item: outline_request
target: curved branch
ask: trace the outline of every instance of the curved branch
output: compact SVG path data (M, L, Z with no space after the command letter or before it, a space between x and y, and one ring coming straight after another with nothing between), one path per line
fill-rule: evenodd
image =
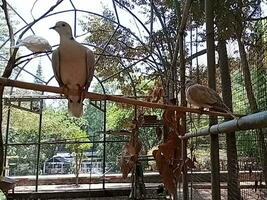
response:
M11 24L9 15L8 13L7 4L6 0L2 0L2 6L1 6L4 12L6 23L8 27L9 36L10 40L10 55L14 52L12 52L13 49L11 47L14 46L15 42L13 28Z
M10 76L15 65L16 57L18 50L18 48L15 48L12 55L11 56L3 73L2 77L8 78ZM49 13L55 9L63 0L58 0L55 5L54 5L47 11L42 15L38 18L30 23L22 32L19 36L18 39L21 39L26 32L36 23L42 19ZM3 2L6 0L2 0Z

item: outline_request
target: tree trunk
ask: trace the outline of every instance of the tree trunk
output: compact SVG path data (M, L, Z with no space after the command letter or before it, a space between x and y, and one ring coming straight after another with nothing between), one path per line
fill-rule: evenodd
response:
M241 66L243 71L244 77L245 87L247 95L248 100L249 102L250 108L253 113L258 111L256 99L253 92L251 79L251 75L247 59L245 48L240 35L239 37L238 35L237 39L239 50L241 61Z
M76 178L75 183L76 184L74 185L79 186L79 174L81 166L82 158L82 154L78 153L76 153L75 162L75 180Z
M216 73L215 64L215 54L214 33L214 10L213 6L214 2L211 0L206 0L205 3L206 26L207 46L207 55L208 77L208 81L209 87L215 90L216 90L216 80L215 71ZM220 184L219 151L219 142L218 135L216 134L212 134L211 136L210 134L211 142L210 148L211 162L211 175L212 195L212 199L215 200L219 200L221 199L220 190ZM210 117L210 126L214 124L217 124L217 118L212 117L211 119Z
M245 86L246 91L249 102L250 108L253 113L258 112L258 108L255 96L253 92L252 84L251 80L251 76L249 67L248 63L245 49L244 44L241 37L241 34L238 34L237 40L238 44L241 61L241 64L244 76ZM264 180L266 184L267 182L267 150L264 139L264 134L262 129L259 129L258 131L259 139L259 143L262 153L261 159L264 176Z
M237 153L236 142L236 137L235 132L230 132L232 133L226 133L227 156L228 163L227 167L228 173L228 182L227 180L228 188L228 200L239 200L241 199L240 188L239 180L238 176L239 174L238 163ZM232 96L231 81L229 67L227 51L226 46L226 41L222 39L221 38L218 42L219 62L221 77L222 91L222 95L224 103L228 106L231 111L232 109Z

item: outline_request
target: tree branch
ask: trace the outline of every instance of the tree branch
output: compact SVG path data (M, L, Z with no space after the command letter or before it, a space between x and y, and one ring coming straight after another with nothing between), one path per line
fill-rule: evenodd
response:
M93 100L107 100L115 102L122 103L139 106L152 108L165 109L169 109L184 113L187 112L193 113L204 114L214 116L223 116L227 117L231 116L227 113L225 113L210 111L200 111L202 110L192 108L176 106L164 104L154 103L142 101L126 97L121 96L109 95L95 93L89 92L84 92L84 97ZM16 87L24 89L49 92L62 94L66 94L66 92L63 87L57 87L38 84L24 82L20 81L12 80L4 78L0 78L0 85L5 86L9 86ZM73 90L69 90L67 94L68 95L79 95L79 91Z
M186 61L190 61L198 57L207 53L207 49L203 49L203 50L197 52L191 55L186 58Z
M179 40L184 38L181 38L181 34L178 34L184 31L185 29L186 24L189 13L190 8L191 6L192 0L186 0L183 11L182 18L180 25L178 25L177 30L177 38L175 43L175 47L173 55L173 58L171 64L172 67L176 67L175 66L177 62L177 58L179 50Z
M16 57L18 50L18 48L15 48L12 55L11 56L3 73L2 77L8 78L10 76L15 65ZM19 36L18 39L21 39L26 32L36 23L42 19L49 13L55 9L63 0L58 0L55 5L54 5L47 11L42 15L38 18L30 23L22 32ZM2 0L2 2L7 2L4 0Z
M13 51L13 49L11 47L15 45L15 41L14 36L13 28L11 24L9 15L8 13L7 4L6 0L2 0L2 6L1 6L4 12L6 22L8 29L10 41L10 55L12 55Z

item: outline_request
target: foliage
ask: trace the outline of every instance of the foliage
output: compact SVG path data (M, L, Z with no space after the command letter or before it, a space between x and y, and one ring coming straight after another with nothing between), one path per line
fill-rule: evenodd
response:
M0 48L1 46L0 51L1 49L0 53L1 57L0 55L0 71L2 74L3 68L6 65L7 61L7 60L3 58L7 58L9 54L8 48L6 47L2 47L3 43L7 40L9 36L8 33L8 29L6 25L5 17L4 16L4 12L2 12L2 8L0 8L1 9L0 16Z
M90 149L92 145L87 142L91 142L90 141L88 137L87 133L81 130L77 127L73 127L71 131L70 129L70 133L69 137L72 138L72 142L76 142L75 143L71 143L66 145L66 148L70 150L69 151L75 154L74 157L75 163L74 170L75 168L74 172L76 176L76 185L78 185L78 179L79 173L81 166L82 161L84 157L84 152L89 150Z
M0 9L1 10L0 15L0 73L2 74L3 71L5 66L6 66L8 59L10 55L10 43L9 38L10 40L8 28L5 17L2 7ZM8 7L7 9L9 16L10 22L13 29L13 32L15 32L17 27L18 21L15 21L13 16L15 15L14 11ZM11 75L16 76L17 73L19 69L15 68L13 74Z
M7 199L6 196L2 190L0 188L0 199L2 200L6 200Z
M108 129L117 130L128 128L129 129L132 123L130 122L133 120L134 116L134 110L129 108L122 108L119 106L115 104L112 104L112 105L108 107L107 116L107 125Z
M42 84L44 83L40 80L44 80L42 67L41 62L41 60L39 60L39 64L38 64L35 76L37 77L34 77L34 83L41 84Z
M115 130L119 131L123 129L127 129L131 131L132 121L134 117L134 109L130 108L122 108L121 106L112 103L108 105L107 116L107 130ZM113 154L109 153L105 154L108 156L106 158L108 162L112 163L113 170L119 170L118 161L118 156L122 153L122 149L124 144L123 142L116 142L115 141L128 140L129 138L124 136L120 136L108 135L106 139L111 140L115 142L114 143L108 143L106 146L106 152L117 152Z
M216 19L215 21L219 31L216 33L225 40L230 39L235 39L242 36L244 40L250 43L255 39L254 28L255 22L250 19L259 17L261 13L261 1L255 0L249 0L239 1L235 0L221 1L218 0L216 4L219 5L215 7Z
M258 155L259 155L257 143L258 143L257 140L256 132L250 131L240 131L240 132L237 136L237 148L240 155L240 156L247 157L254 157Z
M104 78L108 78L112 75L123 69L128 65L134 62L134 60L127 60L122 58L124 57L133 59L137 59L141 55L144 50L142 50L143 47L135 41L130 35L129 30L118 27L112 22L115 18L114 14L110 10L106 9L103 14L105 18L97 17L92 18L88 17L81 22L83 29L91 33L86 39L87 42L96 47L97 47L95 53L98 54L103 54L106 56L100 56L98 64L96 67L96 71L98 76ZM129 76L129 73L138 72L138 68L129 68L129 69L109 79L109 81L118 81L117 88L121 90L123 94L133 94L132 87L132 81ZM106 41L110 41L107 46ZM112 39L109 38L113 35Z
M14 174L19 175L26 175L35 173L35 169L37 154L38 142L39 116L35 114L20 110L11 108L11 115L9 136L8 139L10 144L16 143L23 144L23 146L13 146L8 149L8 156L12 158L11 161L17 165L13 172ZM82 122L78 123L68 117L67 113L61 111L57 111L50 109L46 109L43 114L41 132L41 142L47 142L49 143L41 146L40 159L40 163L42 163L47 159L53 156L59 150L65 150L66 146L62 145L58 145L50 144L50 142L55 142L63 140L75 140L83 134L84 137L88 134L80 128ZM77 137L75 133L78 133ZM34 153L28 153L30 152L36 152ZM83 146L80 148L83 149Z

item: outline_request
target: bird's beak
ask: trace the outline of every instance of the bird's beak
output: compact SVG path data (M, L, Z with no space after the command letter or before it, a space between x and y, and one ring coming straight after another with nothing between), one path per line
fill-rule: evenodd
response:
M55 26L51 27L48 29L55 29L57 27Z

